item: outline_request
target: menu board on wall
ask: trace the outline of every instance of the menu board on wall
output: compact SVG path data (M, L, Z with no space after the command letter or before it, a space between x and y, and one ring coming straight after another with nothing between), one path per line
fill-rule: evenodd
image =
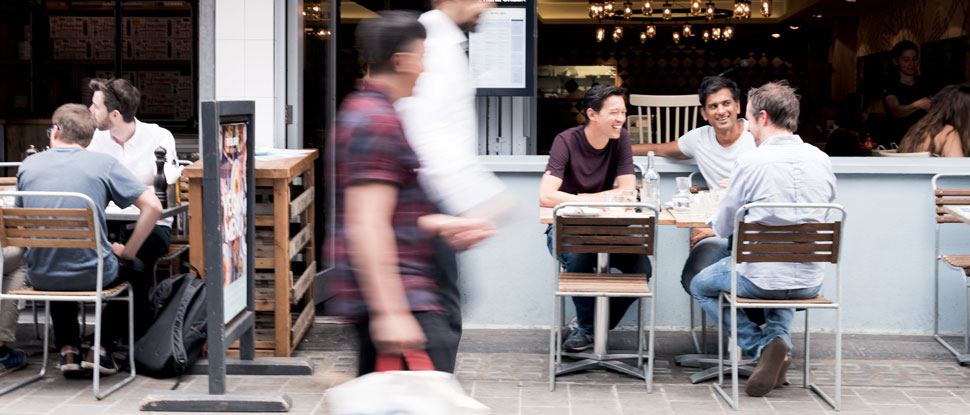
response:
M496 3L498 7L486 10L480 17L476 30L469 34L468 52L471 77L478 90L478 95L534 95L533 81L535 68L534 51L534 1L529 1Z

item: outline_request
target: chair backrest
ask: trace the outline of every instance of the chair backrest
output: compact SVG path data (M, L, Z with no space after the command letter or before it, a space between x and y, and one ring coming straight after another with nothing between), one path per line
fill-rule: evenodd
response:
M101 255L100 228L95 219L93 201L84 194L71 192L46 192L2 191L0 196L29 197L71 197L83 199L89 204L89 208L17 208L0 206L0 246L42 247L47 248L86 248L93 249Z
M812 204L750 203L739 209L736 216L735 243L734 251L736 263L777 262L829 262L835 264L839 261L840 244L845 213L844 209L840 205L828 204ZM816 208L838 210L843 214L840 221L773 226L741 221L747 211L756 208L782 208L803 209Z
M554 212L556 253L597 253L653 255L655 249L656 233L656 215L648 217L581 217L559 216Z
M970 205L970 189L964 188L941 188L938 182L941 177L963 177L970 178L970 174L964 173L954 173L952 174L938 174L934 176L931 181L934 197L934 202L936 209L936 223L962 223L960 220L954 217L943 209L943 205Z
M628 116L627 127L633 143L664 143L674 141L687 132L697 127L701 118L699 95L647 95L631 94L629 100L631 105L637 107L637 116Z

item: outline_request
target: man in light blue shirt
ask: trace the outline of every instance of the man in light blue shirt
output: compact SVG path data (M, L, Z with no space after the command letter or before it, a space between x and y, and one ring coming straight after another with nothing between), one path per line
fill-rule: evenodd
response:
M747 110L748 128L759 147L739 157L731 176L727 192L712 221L712 227L719 238L733 235L735 213L745 204L755 202L793 203L828 203L834 201L836 182L828 156L793 133L797 128L799 109L798 97L786 81L768 83L749 92ZM737 318L738 344L744 352L759 360L758 367L745 385L746 392L753 396L762 396L783 383L791 348L790 327L794 309L766 309L764 328L760 328L740 312ZM822 263L747 263L738 265L738 296L777 300L811 298L819 293L824 276ZM691 282L690 292L709 315L717 317L719 292L730 291L730 256L702 270ZM768 225L785 225L826 221L826 211L822 209L756 209L747 213L743 220ZM725 326L730 327L729 316L725 315Z

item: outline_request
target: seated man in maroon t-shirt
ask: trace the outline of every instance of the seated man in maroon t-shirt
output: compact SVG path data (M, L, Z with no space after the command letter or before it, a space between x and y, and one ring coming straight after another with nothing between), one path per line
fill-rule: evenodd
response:
M554 207L560 203L581 201L596 202L606 202L608 194L620 190L634 190L636 186L632 156L631 142L627 131L622 128L626 120L625 90L620 87L599 85L586 91L583 104L588 123L562 131L555 139L551 149L547 166L540 185L539 198L541 207ZM567 351L585 350L592 345L595 300L591 297L572 297L576 310L578 326L567 333L563 346ZM610 256L610 266L626 273L643 273L650 277L649 259L644 256L631 254L615 254ZM595 273L596 254L558 254L558 260L564 264L567 272ZM617 325L635 298L611 298L610 303L610 329ZM547 229L547 245L552 253L551 232ZM614 188L614 179L619 187Z

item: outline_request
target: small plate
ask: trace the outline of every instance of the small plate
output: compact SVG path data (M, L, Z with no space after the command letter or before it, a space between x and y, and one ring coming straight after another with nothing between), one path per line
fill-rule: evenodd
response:
M602 214L603 210L597 208L587 207L567 207L559 210L560 214L564 216L583 217L587 217L596 216Z

